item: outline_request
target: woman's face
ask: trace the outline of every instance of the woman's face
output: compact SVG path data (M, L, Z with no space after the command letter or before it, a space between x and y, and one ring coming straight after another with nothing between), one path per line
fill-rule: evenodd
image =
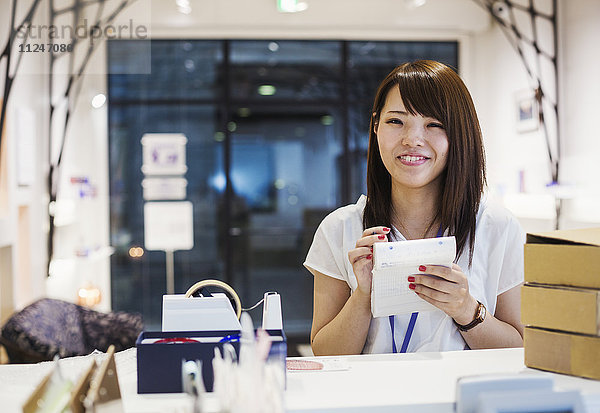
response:
M375 129L378 141L379 150L384 164L391 177L393 188L429 188L438 190L442 173L446 167L449 144L444 125L436 119L419 115L411 115L405 108L398 87L393 87L388 93L386 100Z

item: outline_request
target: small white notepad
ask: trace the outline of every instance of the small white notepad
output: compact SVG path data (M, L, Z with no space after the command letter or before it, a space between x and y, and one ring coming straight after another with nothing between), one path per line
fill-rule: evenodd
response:
M371 310L374 317L406 314L418 311L429 311L438 309L418 296L409 288L408 276L423 273L417 268L421 265L440 265L451 267L456 255L456 245L455 236L416 240L375 243L373 247L373 257L374 263L371 294Z

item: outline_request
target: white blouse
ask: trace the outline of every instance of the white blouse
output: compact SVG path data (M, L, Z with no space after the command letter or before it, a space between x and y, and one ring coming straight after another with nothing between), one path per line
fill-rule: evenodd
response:
M470 294L485 305L490 315L495 313L497 296L522 283L524 278L523 249L525 234L517 220L510 212L501 206L491 202L485 196L481 202L477 216L475 242L472 265L468 266L469 261L468 242L457 263L468 278ZM355 247L356 241L362 236L363 230L362 221L364 208L366 204L366 196L362 195L355 204L342 207L329 214L319 225L304 263L305 267L331 277L345 281L353 293L357 286L357 281L348 258L348 252ZM466 343L451 318L440 310L419 313L408 347L407 352L427 351L434 352L441 351L462 350L466 348ZM363 353L392 353L391 327L388 317L372 318ZM395 316L394 339L399 350L401 346L410 320L410 314ZM405 240L401 233L397 232L399 240Z

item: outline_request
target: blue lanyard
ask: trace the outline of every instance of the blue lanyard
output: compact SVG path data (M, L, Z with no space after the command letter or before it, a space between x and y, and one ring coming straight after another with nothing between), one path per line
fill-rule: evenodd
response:
M413 312L410 319L404 339L402 345L400 352L402 353L406 353L416 322L418 316L418 312ZM394 315L389 315L389 321L391 329L392 343L392 349L393 353L398 353L397 349L394 336ZM436 237L441 237L443 234L442 226L441 224Z
M400 352L402 353L406 353L416 322L418 314L418 312L412 312L411 316L405 336L402 345ZM394 316L390 314L389 319L391 328L392 340L392 349L393 353L398 353L397 349L394 336Z

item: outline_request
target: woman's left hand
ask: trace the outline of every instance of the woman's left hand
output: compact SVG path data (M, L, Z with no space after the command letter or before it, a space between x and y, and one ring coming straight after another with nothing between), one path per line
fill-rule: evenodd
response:
M467 277L459 266L453 263L452 268L436 265L423 265L418 268L424 274L416 274L409 276L408 280L410 284L409 287L415 291L421 298L443 311L455 320L459 324L464 325L472 321L478 305L477 301L470 295L468 281Z

